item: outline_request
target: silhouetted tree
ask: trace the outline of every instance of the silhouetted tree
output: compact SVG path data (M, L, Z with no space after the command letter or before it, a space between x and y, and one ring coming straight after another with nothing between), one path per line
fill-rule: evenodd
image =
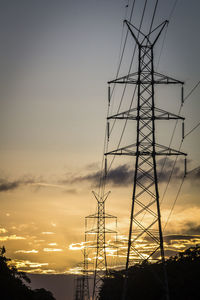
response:
M188 300L199 299L200 269L200 245L195 247L192 247L183 252L181 252L175 256L170 258L166 261L166 265L168 276L170 295L170 300ZM129 268L128 273L128 279L127 300L137 299L159 300L162 298L164 291L161 279L162 277L162 263L142 263ZM100 293L100 300L121 300L125 271L110 271L109 276L105 278Z
M0 248L0 299L3 300L55 300L51 292L47 291L44 289L39 289L33 290L28 286L26 284L31 282L27 275L23 272L19 272L16 268L16 267L9 265L9 263L10 259L6 258L4 255L6 251L4 246Z

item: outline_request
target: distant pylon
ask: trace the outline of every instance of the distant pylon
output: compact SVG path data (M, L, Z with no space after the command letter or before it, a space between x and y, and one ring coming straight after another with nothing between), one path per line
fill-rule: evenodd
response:
M135 120L137 123L137 130L136 143L105 153L105 155L128 155L136 157L135 162L134 178L130 224L126 265L126 274L124 282L124 289L122 299L125 300L127 296L127 290L128 272L131 262L137 263L150 260L161 260L163 268L163 278L161 278L163 286L163 299L169 300L168 280L166 272L162 230L159 198L158 179L156 161L156 156L187 155L184 153L156 143L155 134L155 120L168 120L172 119L177 120L179 119L184 120L182 117L155 107L154 98L154 88L155 84L181 84L183 89L183 82L161 74L154 71L154 46L168 21L164 22L146 35L129 22L125 21L128 28L138 47L138 72L132 73L109 82L109 84L132 84L137 85L137 107L108 117L108 120L116 119ZM147 250L140 246L142 240L146 239L149 246Z
M74 289L75 287L74 300L89 300L90 298L89 289L88 266L88 253L86 245L86 243L85 243L83 252L84 258L82 265L81 263L81 268L80 272L81 274L76 276L75 280Z
M96 251L95 268L94 273L93 292L92 299L94 300L99 299L99 294L103 278L107 275L107 268L106 247L106 234L110 233L108 234L116 233L116 231L106 228L106 224L105 220L108 218L109 219L116 219L116 217L109 214L105 213L105 202L107 199L110 192L105 193L107 194L99 195L94 192L93 193L97 201L97 213L87 216L86 219L97 219L97 226L94 228L86 232L88 233L97 235L96 244Z
M89 275L88 265L89 261L88 263L88 247L86 241L86 232L85 235L85 243L83 252L84 258L83 265L83 269L82 273L83 271L82 281L83 281L82 285L83 293L82 292L83 296L83 300L88 300L90 299L89 284L89 277L88 273Z
M81 274L76 276L75 280L74 289L75 291L74 296L74 300L90 300L89 283L89 278L88 259L88 248L87 241L86 226L85 229L85 238L84 247L82 252L83 254L83 263L81 263L81 268L80 272Z
M82 277L81 275L76 275L74 285L74 292L75 290L74 296L74 300L83 300L83 287L82 282L83 284Z

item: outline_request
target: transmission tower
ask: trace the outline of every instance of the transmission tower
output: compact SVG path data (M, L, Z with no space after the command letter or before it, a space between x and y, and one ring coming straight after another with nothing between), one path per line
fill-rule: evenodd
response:
M74 300L88 300L90 299L89 286L89 279L88 272L89 274L88 265L88 248L86 244L86 233L85 236L85 243L83 253L83 257L84 257L82 265L81 273L82 273L81 275L77 275L75 279L75 289Z
M95 265L94 276L93 289L93 293L92 300L99 299L99 294L103 278L107 275L107 269L106 246L106 234L116 234L116 231L106 228L106 219L117 219L116 217L109 214L105 213L105 203L110 193L111 192L108 192L104 194L98 195L97 193L93 192L94 195L97 201L97 213L90 215L86 217L86 223L88 219L97 219L97 221L96 228L87 231L86 233L91 234L96 234L96 256Z
M109 82L107 84L128 84L137 85L137 107L108 117L108 121L112 119L135 120L137 127L136 143L105 153L105 155L120 155L135 156L135 164L132 203L126 265L126 273L124 283L123 300L127 298L127 291L128 269L132 262L137 263L150 260L161 260L163 268L163 278L161 279L163 286L163 299L169 300L169 295L164 253L159 197L158 178L156 162L156 157L164 156L183 155L186 157L185 153L157 143L155 137L155 120L176 120L180 119L184 122L184 118L159 108L155 107L154 94L154 87L158 84L180 84L183 92L183 82L154 71L154 47L157 41L168 21L165 21L146 35L125 19L125 22L137 45L138 51L138 72L132 73ZM144 252L140 245L141 241L146 239L151 249Z
M83 268L82 285L83 292L83 296L82 300L88 300L90 299L89 284L89 277L88 272L89 274L88 265L88 248L86 244L86 233L85 236L85 244L83 252L84 257Z
M82 276L77 275L75 278L75 281L74 285L75 287L74 292L75 290L74 296L74 300L82 300L83 298L83 292L82 294L83 289L82 286L83 288L82 283Z

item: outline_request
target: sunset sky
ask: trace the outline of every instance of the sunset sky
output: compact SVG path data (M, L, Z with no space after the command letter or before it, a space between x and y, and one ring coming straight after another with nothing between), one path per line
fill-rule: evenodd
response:
M5 245L8 257L12 258L19 269L33 273L70 273L82 259L81 250L73 250L82 246L73 244L84 242L84 217L96 211L96 201L91 192L96 189L103 152L104 135L106 126L107 96L107 81L115 78L119 59L121 39L123 45L126 29L123 25L123 18L129 17L132 4L124 0L86 0L82 1L64 0L1 0L0 21L0 109L1 113L0 124L1 139L0 154L0 245ZM163 47L164 31L155 50L155 64L158 72L166 74L185 82L185 97L200 79L199 68L200 43L199 39L200 21L199 15L200 4L198 0L178 1L171 17ZM200 242L200 203L199 199L200 167L199 151L200 147L200 127L185 138L181 150L188 153L188 171L198 168L189 174L184 183L179 197L165 231L167 255L173 254L178 251ZM128 230L132 189L133 159L115 158L107 188L111 193L105 206L110 214L117 216L119 235L126 237ZM181 88L167 86L156 88L156 105L174 113L179 113ZM200 102L199 101L199 86L184 103L181 113L185 118L185 133L189 132L199 121ZM173 177L161 209L163 226L166 222L178 190L183 172L183 162L178 160ZM176 1L171 0L159 2L154 24L156 26L168 18ZM159 125L156 132L158 141L168 146L174 122ZM129 36L120 75L126 75L134 46L133 39ZM149 0L142 29L147 32L155 0ZM136 6L133 14L132 23L138 26L144 1L136 1ZM162 195L172 164L170 159L166 166L164 175L160 180L160 190ZM181 124L177 128L171 148L178 148L181 138ZM109 149L114 149L118 142L120 129L115 129ZM131 143L135 142L136 132L130 127L127 131L127 139ZM135 58L132 70L136 70L137 60ZM133 87L129 87L127 95L131 94Z

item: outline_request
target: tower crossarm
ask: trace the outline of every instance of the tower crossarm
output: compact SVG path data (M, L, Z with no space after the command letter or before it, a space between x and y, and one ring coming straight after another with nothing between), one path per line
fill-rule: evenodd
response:
M140 119L141 120L153 120L151 119L158 120L176 120L180 119L181 120L185 120L185 118L181 116L175 114L156 107L154 108L155 112L154 116L148 114L150 109L145 107L145 108L142 109L141 114L139 117L137 113L137 108L130 109L130 110L119 113L108 117L107 120L116 119L136 120Z
M95 233L93 234L98 234L99 233L99 229L97 228L92 229L85 232L88 234L88 233L92 234ZM104 233L116 233L116 231L106 228L105 227Z
M104 213L102 217L103 218L109 218L112 219L110 218L117 219L117 217L106 213ZM98 216L99 218L98 213L97 213L90 215L85 218L98 218Z
M117 78L108 82L108 84L113 84L111 83L117 84L115 83L122 84L152 84L152 79L149 78L148 73L149 72L143 72L141 77L138 76L138 72L133 72L135 73L128 74L128 75ZM183 85L185 83L172 77L162 74L158 72L154 72L153 74L154 78L153 84L179 84Z
M105 153L105 155L119 155L136 156L140 155L141 156L154 156L159 155L157 156L162 156L169 155L167 156L180 155L187 156L187 154L178 150L173 149L169 147L155 143L155 147L156 151L151 151L150 148L151 144L146 144L144 150L139 151L136 151L136 146L135 144L131 145L121 148Z

